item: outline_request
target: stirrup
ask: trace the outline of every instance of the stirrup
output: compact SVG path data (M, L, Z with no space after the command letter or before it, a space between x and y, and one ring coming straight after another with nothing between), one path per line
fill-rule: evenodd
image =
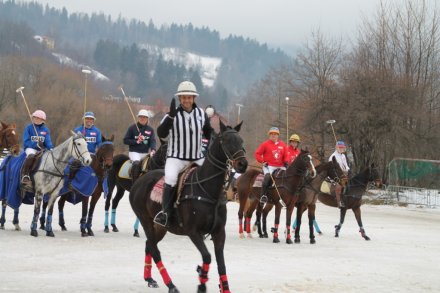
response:
M27 182L31 181L31 179L29 175L24 175L21 179L21 183L23 184Z
M260 203L265 204L268 202L268 197L266 195L262 195L260 198Z
M163 211L161 211L157 214L156 215L154 219L153 218L154 223L155 223L164 227L167 227L168 221L168 214Z

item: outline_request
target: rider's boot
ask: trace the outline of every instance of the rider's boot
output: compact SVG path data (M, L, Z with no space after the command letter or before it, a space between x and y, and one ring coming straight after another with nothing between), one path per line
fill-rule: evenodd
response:
M270 173L266 173L268 174L265 174L262 184L262 195L260 198L260 203L265 204L268 202L267 192L270 186L271 182L271 178Z
M338 206L338 208L344 208L345 206L344 202L342 200L342 196L343 188L340 184L336 184L335 189L335 193L336 199Z
M21 171L21 188L22 188L26 191L33 192L33 185L32 181L30 177L30 170L34 162L35 156L34 154L29 154L26 158L23 164Z
M141 162L139 161L133 161L132 166L132 170L131 174L132 178L132 183L134 183L140 175L141 170L140 169L141 165L140 167Z
M154 221L156 223L162 226L167 227L168 225L168 221L170 217L174 200L174 198L175 188L170 185L166 184L164 184L164 188L162 202L162 210L155 216Z

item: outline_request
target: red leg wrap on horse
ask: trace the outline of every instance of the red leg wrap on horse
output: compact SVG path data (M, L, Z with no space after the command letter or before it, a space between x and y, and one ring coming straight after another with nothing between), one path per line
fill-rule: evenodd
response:
M230 289L229 291L229 286L228 282L227 275L221 275L220 278L220 292L223 293L231 293Z
M157 264L157 267L160 273L165 284L168 285L171 281L171 279L167 272L167 271L162 262L163 261L159 261Z
M239 233L242 234L243 232L243 230L242 219L239 219Z
M199 273L199 280L201 284L205 284L208 280L209 264L204 263L202 266L201 271Z
M247 217L246 218L246 223L245 221L246 225L246 231L247 233L251 233L250 225L251 221L251 218Z
M144 279L151 278L152 261L152 257L151 254L146 254L148 255L145 255L144 275Z

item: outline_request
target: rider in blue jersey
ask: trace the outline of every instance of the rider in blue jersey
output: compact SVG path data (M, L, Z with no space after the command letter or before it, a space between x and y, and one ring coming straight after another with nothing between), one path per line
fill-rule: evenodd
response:
M101 132L94 124L96 118L93 112L85 112L83 118L84 123L74 129L74 132L79 132L84 136L88 146L88 151L92 154L96 154L96 150L99 148L102 143L102 137Z
M29 175L30 170L35 160L35 155L38 151L49 150L53 149L53 146L50 134L50 131L45 124L46 119L46 115L44 111L40 110L36 110L32 115L32 123L28 124L25 128L23 134L23 146L27 157L23 164L21 172L21 181L22 187L26 190L32 191L33 189L32 182Z

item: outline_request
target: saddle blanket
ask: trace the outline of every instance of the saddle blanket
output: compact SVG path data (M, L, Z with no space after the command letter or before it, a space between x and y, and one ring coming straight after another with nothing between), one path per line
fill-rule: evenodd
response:
M264 174L259 174L256 178L254 182L253 187L257 187L261 188L262 186L262 185L264 178Z
M59 194L62 195L69 194L67 201L73 204L76 204L82 200L82 197L88 197L92 195L98 185L98 178L96 174L93 169L89 166L83 166L79 169L77 171L74 178L71 180L69 180L69 175L71 171L69 164L64 170L64 184Z
M161 177L159 181L155 184L150 194L150 197L152 201L156 202L161 204L162 202L163 193L164 183L164 177Z
M323 193L330 194L331 194L331 183L327 182L328 181L323 181L321 185L320 191Z
M120 178L127 179L131 179L130 171L131 173L132 162L129 160L128 160L124 162L120 169L118 173L118 177Z

